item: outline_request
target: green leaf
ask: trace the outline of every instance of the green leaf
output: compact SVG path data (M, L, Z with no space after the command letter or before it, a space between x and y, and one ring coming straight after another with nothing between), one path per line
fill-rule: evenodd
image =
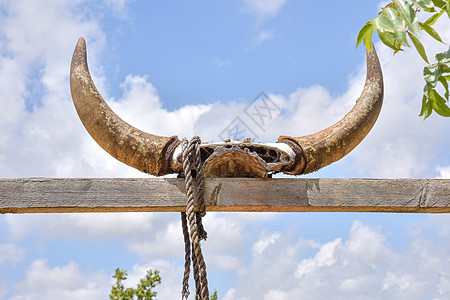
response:
M394 29L394 34L399 43L400 43L409 47L409 45L407 41L406 28L405 23L394 9L390 7L387 7L382 9L383 13L389 20L393 25Z
M374 29L380 32L389 32L394 33L394 26L392 22L382 13L377 18L373 19L371 19L371 24L372 24Z
M447 2L445 9L449 18L450 18L450 2Z
M363 27L362 27L358 35L357 39L357 43L355 48L357 48L360 43L364 40L364 43L367 50L371 51L372 49L372 41L371 43L372 37L373 27L369 20Z
M437 32L430 26L424 23L421 23L419 22L420 27L431 36L438 41L442 43L444 43Z
M432 87L427 83L424 88L424 93L422 101L422 107L421 116L423 111L424 119L424 120L430 116L433 110L432 105L430 98L430 94L429 91L432 90Z
M442 10L438 13L436 13L434 14L424 22L426 24L430 26L434 25L435 23L438 19L445 11L446 10Z
M217 300L218 298L217 292L216 289L212 295L210 295L210 300Z
M443 86L446 92L445 95L446 102L447 101L449 100L449 86L447 81L445 77L443 76L439 76L438 80Z
M450 109L446 104L444 99L434 90L430 91L430 100L432 104L433 109L440 115L446 117L450 117Z
M364 40L364 42L365 46L368 51L372 51L372 37L373 29L372 29L365 35Z
M417 37L412 34L413 33L408 32L408 34L417 50L421 57L428 63L429 63L426 54L425 50L423 46Z
M441 61L439 62L443 62L450 59L450 50L450 46L448 51L436 54L436 60Z
M384 8L390 7L394 9L395 10L396 10L395 3L392 1L388 3L383 7L382 6L382 10ZM377 14L381 14L383 12L381 11Z
M401 44L397 41L394 34L390 32L384 31L378 31L378 35L381 41L387 46L391 48L395 51L397 52L402 50L401 48Z
M430 85L429 88L430 89L434 88L436 85L439 77L441 76L441 72L439 70L437 62L436 64L432 64L424 68L424 73L423 71L425 81Z
M418 116L424 116L424 120L428 118L431 114L433 110L432 106L431 101L427 101L427 98L424 94L422 101L422 105L421 114Z
M442 0L433 0L431 1L435 4L434 5L440 8L444 9L445 5L446 7L447 2Z
M430 9L434 8L434 5L432 1L430 0L413 0L413 2L416 6L421 8L425 10L426 9Z
M436 54L437 63L428 65L424 69L424 78L427 84L424 90L424 94L427 98L431 98L431 94L439 81L442 83L446 91L445 96L447 100L449 98L449 90L447 81L450 81L450 76L444 76L441 74L445 73L450 72L450 47L447 52L441 53Z
M374 29L377 30L379 36L382 42L386 45L391 48L396 52L400 51L402 46L401 42L399 42L394 33L395 31L395 26L387 16L382 12L377 18L371 19L371 23Z
M424 116L424 120L430 116L432 112L431 102L430 104L429 100L427 103L427 96L424 95L422 99L422 104L421 111L419 116Z
M422 99L422 104L421 111L419 115L419 116L423 116L425 114L426 108L427 97L424 95Z
M446 102L444 98L438 94L436 90L431 90L430 93L430 99L435 99L436 102L443 104L447 103Z
M440 72L443 73L449 73L450 71L450 48L449 46L449 50L446 52L436 54L436 59L438 62L438 67Z
M403 0L394 0L397 10L400 16L406 23L406 24L411 32L417 36L419 36L420 29L418 20L414 12L414 11L407 1Z
M424 116L424 120L430 116L433 110L432 108L432 104L431 101L428 101L426 105L427 106L427 110Z

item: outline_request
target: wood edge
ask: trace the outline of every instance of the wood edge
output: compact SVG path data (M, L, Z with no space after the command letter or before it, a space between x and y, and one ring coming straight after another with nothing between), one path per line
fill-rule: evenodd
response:
M362 212L385 213L450 213L450 207L417 207L385 206L307 206L262 206L207 206L207 212ZM183 212L187 209L183 206L160 206L156 207L152 206L143 206L139 207L44 207L16 208L6 208L0 209L0 214L17 214L40 213L87 213L128 212ZM198 207L195 207L194 211L198 211Z

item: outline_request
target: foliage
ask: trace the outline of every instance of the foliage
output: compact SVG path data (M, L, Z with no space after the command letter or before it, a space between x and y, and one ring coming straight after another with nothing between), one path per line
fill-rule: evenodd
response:
M212 295L211 294L210 300L217 300L218 298L216 289Z
M152 270L148 270L145 278L140 279L136 289L132 288L127 288L126 291L122 282L124 280L126 280L127 276L126 270L121 270L117 268L113 276L116 280L116 284L112 286L110 297L111 300L130 300L134 299L143 300L151 300L156 299L157 292L154 292L151 290L161 283L161 278L157 269L154 273Z
M403 50L403 46L410 47L409 39L410 40L422 58L429 65L424 68L423 74L426 83L423 92L422 107L420 115L425 119L429 117L433 110L441 116L450 117L450 109L448 105L449 98L450 64L450 49L446 52L436 54L436 63L430 64L424 47L420 40L420 30L424 31L438 42L444 43L438 33L433 27L437 20L445 13L450 19L450 0L412 0L412 2L405 0L395 0L384 6L378 16L366 23L360 31L357 38L357 47L362 41L369 52L372 48L372 35L373 31L377 32L380 39L384 44L394 50L394 54ZM441 83L445 91L442 97L436 90L438 83ZM418 13L423 14L427 18L422 24L417 17Z
M131 300L135 299L140 300L151 300L156 299L157 292L154 292L151 290L161 283L161 278L158 270L154 271L148 270L145 278L140 279L136 289L130 288L125 289L122 281L127 280L127 271L117 268L114 275L112 277L116 279L116 283L112 286L110 296L109 294L111 300ZM213 291L215 292L210 296L210 300L218 300L217 291Z

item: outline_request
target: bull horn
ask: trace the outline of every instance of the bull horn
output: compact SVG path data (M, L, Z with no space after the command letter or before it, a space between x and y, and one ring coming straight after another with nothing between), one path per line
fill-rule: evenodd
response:
M151 134L138 130L121 119L110 109L97 90L90 75L87 63L86 43L84 38L80 37L75 48L72 60L70 74L70 85L73 101L79 117L86 129L95 141L105 150L114 157L120 161L143 172L158 176L171 173L170 166L173 151L179 142L176 136L170 137L164 137Z
M297 154L296 162L288 169L283 171L284 173L296 175L310 173L318 170L342 158L355 148L365 137L374 125L377 119L382 106L383 98L383 80L381 67L373 44L371 51L366 51L367 61L367 73L365 85L360 97L357 101L355 105L345 117L335 124L323 130L311 135L300 137L295 137L281 136L278 141L286 143L295 149ZM298 158L298 154L303 154Z

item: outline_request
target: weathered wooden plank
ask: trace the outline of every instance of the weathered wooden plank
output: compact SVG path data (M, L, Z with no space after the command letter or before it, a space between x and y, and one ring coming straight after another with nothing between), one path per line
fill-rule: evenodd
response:
M405 212L446 213L450 212L450 180L424 179L318 179L296 178L268 179L218 178L205 180L207 211L261 211L348 212ZM184 180L172 178L120 179L71 178L67 179L33 178L12 178L10 179L0 179L0 213L43 213L66 212L118 212L141 211L183 211L185 207Z

